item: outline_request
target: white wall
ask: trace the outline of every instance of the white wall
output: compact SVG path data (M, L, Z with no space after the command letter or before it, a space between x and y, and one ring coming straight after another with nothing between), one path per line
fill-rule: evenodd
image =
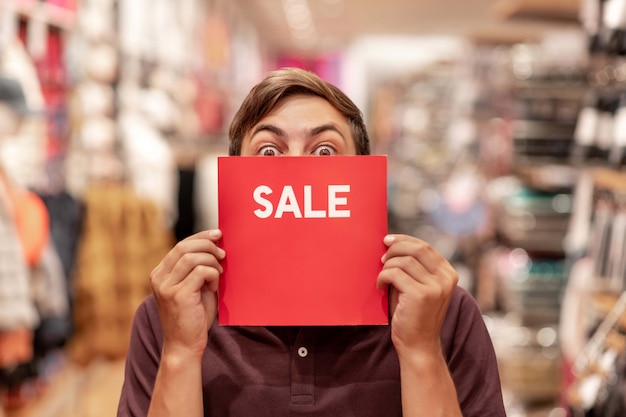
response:
M342 88L361 110L367 113L368 90L374 80L388 78L405 74L411 74L424 67L441 60L459 60L470 45L461 37L410 37L388 36L372 36L358 39L346 51L342 77Z

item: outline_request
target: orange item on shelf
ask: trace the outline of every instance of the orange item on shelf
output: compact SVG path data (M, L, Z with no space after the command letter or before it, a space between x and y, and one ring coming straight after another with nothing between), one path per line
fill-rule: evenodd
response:
M29 191L23 190L17 190L11 194L14 211L16 228L24 251L25 258L30 266L36 265L39 261L41 255L48 241L50 232L49 225L49 215L46 207L43 201L35 194Z
M31 329L25 328L18 328L20 329L9 330L0 332L0 367L8 367L27 362L31 360L33 355L33 334Z

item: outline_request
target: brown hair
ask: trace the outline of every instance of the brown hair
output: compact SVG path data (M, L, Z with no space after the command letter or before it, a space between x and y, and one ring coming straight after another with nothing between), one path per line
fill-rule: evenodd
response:
M229 150L229 155L240 155L243 138L259 121L275 108L280 101L287 97L297 95L307 95L318 96L326 100L348 120L358 155L368 155L370 152L368 135L361 111L342 91L335 86L323 80L311 72L295 68L283 68L269 73L264 80L252 88L235 115L231 124L229 134L230 145Z

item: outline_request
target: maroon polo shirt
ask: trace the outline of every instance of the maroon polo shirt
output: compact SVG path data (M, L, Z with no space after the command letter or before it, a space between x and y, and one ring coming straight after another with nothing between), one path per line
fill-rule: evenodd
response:
M224 327L214 324L210 331L208 344L202 363L203 375L204 415L215 417L235 416L250 417L272 417L295 416L361 417L402 416L398 359L390 338L390 326L302 327ZM481 315L473 298L464 289L456 288L441 333L442 345L457 392L464 417L505 417L495 354ZM155 299L151 296L144 301L136 313L126 365L125 377L117 417L146 416L158 368L162 344L162 334Z

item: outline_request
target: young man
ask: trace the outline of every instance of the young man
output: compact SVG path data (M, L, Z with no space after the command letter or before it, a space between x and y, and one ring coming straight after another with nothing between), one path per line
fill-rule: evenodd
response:
M404 235L388 235L383 239L387 248L375 286L390 288L390 326L302 327L224 327L216 324L217 308L216 293L226 253L219 247L220 229L201 232L178 243L151 273L153 293L139 308L134 323L118 417L211 416L431 416L505 416L493 346L473 298L457 285L457 274L448 262L428 244L416 238ZM296 156L303 155L352 155L369 153L369 141L360 111L341 91L308 72L295 69L284 69L272 73L252 90L235 116L230 131L230 155Z

